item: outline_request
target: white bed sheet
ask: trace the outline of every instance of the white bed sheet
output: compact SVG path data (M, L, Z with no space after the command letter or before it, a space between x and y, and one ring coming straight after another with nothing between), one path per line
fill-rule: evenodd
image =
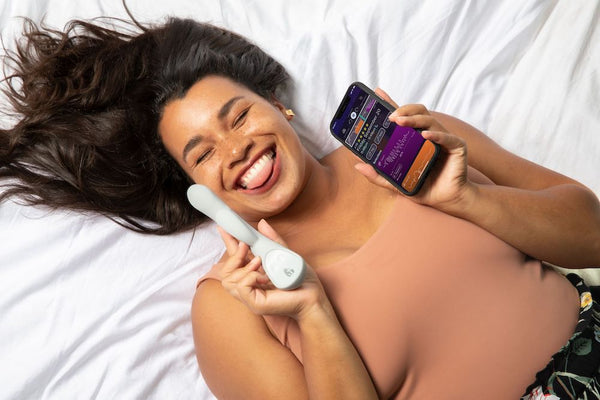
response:
M587 185L600 197L600 1L559 1L537 38L525 55L517 65L496 105L496 109L487 133L506 148L540 164L575 178Z
M578 0L500 0L474 1L452 0L306 1L300 2L225 0L150 2L129 0L128 5L140 21L157 21L171 14L220 24L247 36L278 58L289 69L295 83L287 101L298 114L293 124L311 152L320 157L337 146L328 133L328 122L349 82L356 80L385 88L399 103L418 102L467 120L519 154L529 155L523 147L534 140L539 153L532 154L541 163L551 162L556 152L584 159L575 168L563 161L561 171L584 180L600 194L600 189L587 170L598 165L597 155L580 154L572 147L560 145L585 137L598 145L597 112L578 115L580 91L587 91L587 79L598 89L597 64L582 56L561 67L576 69L580 75L576 90L558 86L556 94L565 98L563 103L552 102L556 97L543 98L548 105L577 116L586 127L596 127L595 132L556 134L552 131L570 124L566 117L549 126L540 110L532 120L527 110L540 107L536 88L543 88L558 75L568 83L569 71L562 75L546 63L532 62L561 45L566 27L561 16L595 8L597 21L597 2ZM196 365L188 309L196 281L223 251L213 226L169 237L153 237L132 233L104 218L64 211L50 212L9 202L0 205L0 355L1 399L121 398L126 399L212 399ZM21 26L15 16L28 16L60 28L71 18L92 18L100 15L126 17L119 0L97 0L88 2L3 0L0 4L0 27L6 46ZM571 40L574 51L594 51L589 41L598 35L592 17L577 21L583 35ZM535 67L534 87L528 88L527 71ZM590 91L590 102L599 103ZM513 104L518 104L518 119Z

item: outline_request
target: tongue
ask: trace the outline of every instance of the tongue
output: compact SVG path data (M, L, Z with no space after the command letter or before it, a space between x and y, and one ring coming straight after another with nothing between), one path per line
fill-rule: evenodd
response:
M255 189L263 185L267 181L271 174L273 169L273 160L268 161L260 171L250 180L246 184L246 189Z

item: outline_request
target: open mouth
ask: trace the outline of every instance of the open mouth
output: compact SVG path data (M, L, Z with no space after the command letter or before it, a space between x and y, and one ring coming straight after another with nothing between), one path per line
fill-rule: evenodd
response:
M273 174L276 154L274 149L269 149L253 163L237 181L237 185L243 189L250 190L254 190L260 188L270 179Z

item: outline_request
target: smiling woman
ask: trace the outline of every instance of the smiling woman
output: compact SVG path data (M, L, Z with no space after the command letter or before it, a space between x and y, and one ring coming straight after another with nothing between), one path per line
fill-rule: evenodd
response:
M192 179L209 187L238 213L252 222L280 213L289 206L305 183L308 175L306 170L318 162L306 152L289 122L293 117L287 114L284 106L272 96L268 99L261 96L241 84L219 75L210 75L201 79L190 88L183 97L177 98L166 104L159 125L159 133L167 150Z
M291 123L293 116L279 99L288 76L279 63L242 37L216 27L187 20L174 20L127 35L86 22L74 22L65 33L29 25L24 41L11 58L15 69L8 94L21 118L14 127L0 132L0 171L10 189L2 195L20 194L33 203L100 211L133 228L145 232L168 233L196 226L204 219L186 202L185 193L189 183L203 183L265 235L301 255L308 265L303 285L291 291L276 290L246 244L221 231L227 252L198 283L192 313L197 360L206 381L217 397L247 399L440 399L509 399L551 392L565 398L598 396L600 342L593 333L600 329L600 308L595 293L573 274L568 278L546 267L541 260L575 268L600 264L600 206L596 196L580 183L509 153L472 126L419 104L399 105L380 88L375 92L396 109L385 118L396 124L415 128L442 148L441 155L418 194L405 197L343 147L318 160L303 147ZM159 225L147 226L140 218Z

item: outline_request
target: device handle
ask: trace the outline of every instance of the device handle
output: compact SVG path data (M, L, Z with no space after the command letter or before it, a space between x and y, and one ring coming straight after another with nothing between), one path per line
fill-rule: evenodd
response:
M188 199L193 206L213 220L226 231L239 240L249 245L254 254L261 257L264 269L270 280L277 288L288 290L296 288L302 284L306 269L303 259L296 253L261 234L257 231L232 210L206 186L194 184L187 191Z
M195 184L190 186L187 192L188 199L193 206L214 221L226 231L239 240L251 246L255 244L258 239L256 232L251 226L234 212L217 196L208 188L203 185Z

